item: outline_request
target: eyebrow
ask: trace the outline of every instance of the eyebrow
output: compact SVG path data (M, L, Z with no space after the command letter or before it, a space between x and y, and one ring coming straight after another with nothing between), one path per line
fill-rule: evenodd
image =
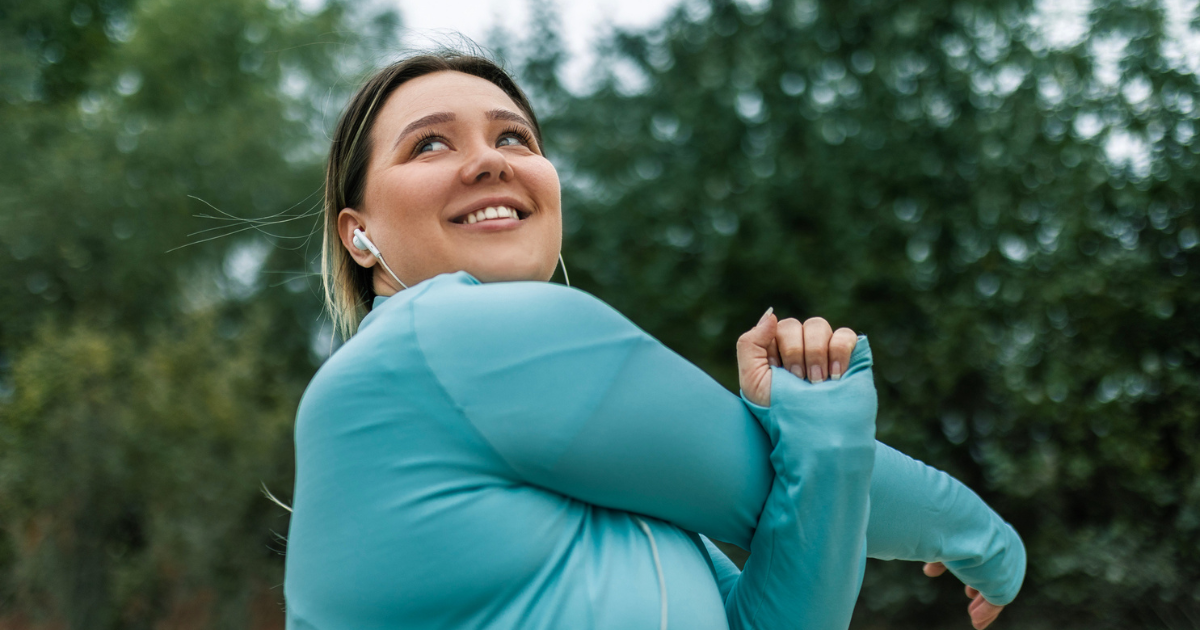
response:
M502 120L519 123L531 128L532 130L532 125L522 116L509 110L501 109L494 109L487 112L486 115L489 120Z
M416 131L423 128L456 120L456 115L451 112L437 112L423 117L407 125L398 136L393 148L394 151L407 136ZM504 109L494 109L486 112L486 117L491 121L503 120L517 123L533 128L526 118L514 112Z
M423 117L407 125L398 136L393 149L394 151L406 137L417 130L426 127L449 122L456 120L456 114L449 112L437 112Z

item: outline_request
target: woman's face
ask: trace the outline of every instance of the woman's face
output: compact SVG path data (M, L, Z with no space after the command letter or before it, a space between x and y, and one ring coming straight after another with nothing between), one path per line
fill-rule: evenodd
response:
M369 268L377 262L370 254L352 247L353 230L362 228L399 278L410 286L441 273L465 270L483 282L515 280L548 280L553 273L561 245L561 198L557 172L536 144L532 127L510 97L490 81L459 72L447 71L425 75L404 83L389 96L378 114L371 135L372 146L362 207L342 209L337 220L341 241L358 263ZM379 265L374 266L375 293L388 296L400 289Z

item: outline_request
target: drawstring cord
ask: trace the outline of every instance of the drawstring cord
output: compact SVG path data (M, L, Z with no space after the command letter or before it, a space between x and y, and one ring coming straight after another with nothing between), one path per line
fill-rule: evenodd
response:
M664 575L655 539L648 525L640 517L632 516L649 541L655 566L660 593L661 608L660 625L660 630L668 630L668 602ZM292 509L274 496L263 482L261 489L265 496L270 500L287 511L292 513Z
M650 545L657 575L660 590L661 614L660 630L667 630L668 624L668 604L665 580L659 555L655 539L648 525L640 517L632 516L638 525L648 538Z

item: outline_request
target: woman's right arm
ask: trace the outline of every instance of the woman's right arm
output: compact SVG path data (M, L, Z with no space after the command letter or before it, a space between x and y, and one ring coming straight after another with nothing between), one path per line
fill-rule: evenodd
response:
M583 292L545 283L498 283L481 285L455 285L415 298L412 307L417 339L433 373L462 412L522 481L594 504L649 515L749 549L775 477L771 462L772 442L747 405L686 360L656 341L608 306ZM949 560L952 571L1000 605L1015 595L1022 573L1015 572L1013 559L1024 555L1014 531L962 485L884 447L875 449L866 545L868 555L930 561ZM968 532L964 538L932 514L954 514L953 525ZM839 419L835 412L821 420L833 426ZM804 514L806 523L822 526L813 514ZM818 386L802 395L821 396Z
M1015 529L1005 522L974 492L951 476L880 443L875 450L875 473L872 478L871 495L871 514L867 532L867 555L875 559L941 562L963 582L982 592L990 603L1002 606L1014 600L1021 586L1026 568L1025 548Z

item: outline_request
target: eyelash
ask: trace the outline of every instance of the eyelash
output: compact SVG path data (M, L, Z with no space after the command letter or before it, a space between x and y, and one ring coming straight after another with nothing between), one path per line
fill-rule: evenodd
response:
M513 126L507 128L501 133L501 137L511 134L517 136L526 147L533 147L532 135L522 127ZM414 147L414 155L420 154L425 145L432 140L442 140L442 138L437 132L430 130L425 130L418 138Z
M418 155L428 142L435 139L442 140L441 136L432 130L426 130L421 133L414 146L414 155Z
M506 128L501 135L512 134L520 138L523 143L528 147L533 147L533 141L530 133L522 127L512 126L513 127Z

